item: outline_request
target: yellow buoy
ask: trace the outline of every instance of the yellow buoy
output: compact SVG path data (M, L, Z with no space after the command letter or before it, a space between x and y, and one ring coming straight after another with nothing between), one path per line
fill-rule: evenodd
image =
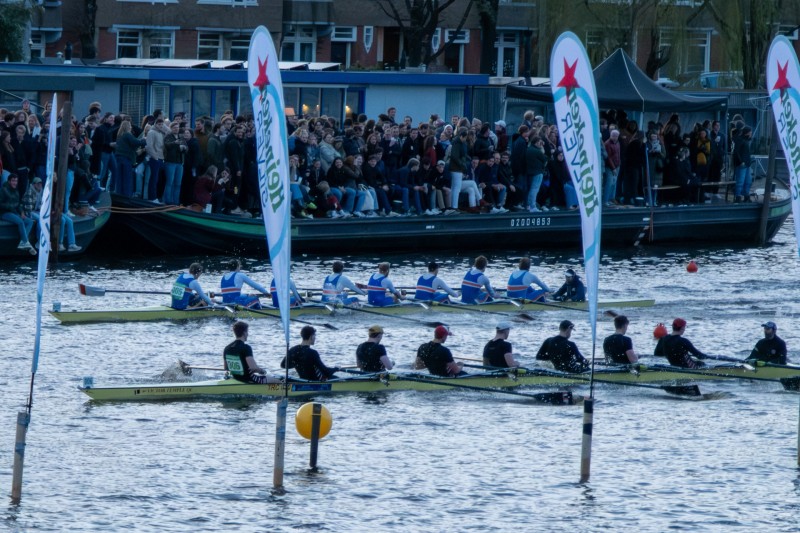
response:
M303 437L310 440L312 437L312 430L313 420L315 416L319 416L319 438L324 438L330 431L332 424L332 418L330 412L324 405L314 402L310 402L303 405L297 410L295 420L297 432ZM318 414L313 413L315 404L319 406Z

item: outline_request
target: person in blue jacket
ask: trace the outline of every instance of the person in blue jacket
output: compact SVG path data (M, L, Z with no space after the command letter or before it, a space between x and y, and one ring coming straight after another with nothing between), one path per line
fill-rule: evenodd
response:
M573 269L567 269L565 273L565 282L557 292L552 295L552 299L558 301L567 301L580 302L586 300L586 289L583 283Z

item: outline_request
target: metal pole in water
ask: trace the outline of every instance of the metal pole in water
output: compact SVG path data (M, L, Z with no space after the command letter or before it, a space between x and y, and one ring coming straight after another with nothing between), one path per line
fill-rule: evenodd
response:
M322 413L322 404L315 402L313 405L312 418L310 457L310 462L309 464L312 472L316 472L317 470L318 447L320 434L320 425Z
M590 477L591 455L591 451L593 424L593 398L589 397L584 403L583 428L581 455L581 470L580 483L588 482Z
M276 437L274 457L273 487L272 493L278 495L286 494L283 485L286 429L286 417L288 405L289 377L288 379L289 361L289 345L287 337L286 350L285 379L284 383L285 391L284 397L279 401L277 406L276 427Z
M30 420L30 414L26 411L18 411L14 455L11 498L13 504L18 504L21 500L23 471L24 463L24 455L26 444L26 435Z
M798 437L797 452L797 456L798 466L800 466L800 410L799 408L798 425Z

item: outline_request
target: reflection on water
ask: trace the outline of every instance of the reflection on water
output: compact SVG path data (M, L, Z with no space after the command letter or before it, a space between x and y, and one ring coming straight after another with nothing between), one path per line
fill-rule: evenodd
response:
M466 391L318 396L333 415L333 430L319 445L319 474L308 475L309 444L292 428L294 412L305 400L290 402L287 433L285 496L271 497L275 402L253 400L92 404L76 389L84 376L93 376L97 385L155 380L180 359L196 365L219 366L222 349L231 339L229 318L184 323L96 324L66 327L44 316L41 359L28 444L22 506L7 509L5 524L9 530L102 531L129 529L136 531L437 531L490 530L574 531L687 529L717 532L735 526L748 531L796 529L800 495L797 467L798 396L764 383L701 383L706 400L676 401L658 391L597 386L591 481L578 485L582 411L576 406L541 406L500 394ZM698 250L646 247L605 252L601 261L601 300L656 298L656 307L622 310L632 319L629 332L639 353L652 353L654 325L681 316L690 323L686 334L702 351L744 358L762 333L761 322L775 320L795 362L800 341L796 332L798 260L790 221L771 246L762 249L706 248ZM205 263L204 287L214 288L227 258L163 257L147 260L89 257L61 265L49 276L45 301L59 300L65 310L153 305L164 301L162 296L138 294L91 298L78 295L77 284L166 292L179 271L196 259ZM26 399L34 325L34 264L1 264L4 359L0 452L10 466L16 412ZM354 314L306 319L335 324L340 331L319 330L317 348L329 365L353 365L356 345L366 339L368 326L377 321L387 330L383 342L398 365L410 365L418 345L432 337L432 329L412 322ZM430 259L442 263L441 276L455 286L474 256L344 256L350 278L364 283L380 260L392 261L395 285L413 285ZM512 328L510 339L523 364L532 364L536 350L565 317L577 324L573 337L586 355L593 352L587 313L550 310ZM552 287L561 284L564 269L581 264L577 253L540 251L533 244L530 249L491 253L488 276L502 287L521 254L533 255L536 274ZM496 319L468 314L427 315L424 320L446 320L456 334L447 343L457 356L476 358L492 335ZM252 320L250 339L258 363L276 372L286 346L277 320ZM299 286L318 288L332 258L294 257L293 275ZM270 282L269 265L261 258L245 258L245 268L261 283ZM614 331L610 318L598 316L599 339ZM691 258L701 267L695 275L685 272ZM10 487L9 469L0 472L0 484ZM298 340L299 325L292 324L292 340ZM575 394L586 394L588 387L574 387Z

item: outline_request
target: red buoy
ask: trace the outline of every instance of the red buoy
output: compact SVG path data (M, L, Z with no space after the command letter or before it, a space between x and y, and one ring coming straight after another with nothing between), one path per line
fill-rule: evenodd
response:
M698 267L696 262L694 260L690 260L690 261L687 266L687 272L692 273L694 273L698 271Z
M668 334L668 331L666 327L663 323L658 323L654 330L653 334L655 339L660 339Z

